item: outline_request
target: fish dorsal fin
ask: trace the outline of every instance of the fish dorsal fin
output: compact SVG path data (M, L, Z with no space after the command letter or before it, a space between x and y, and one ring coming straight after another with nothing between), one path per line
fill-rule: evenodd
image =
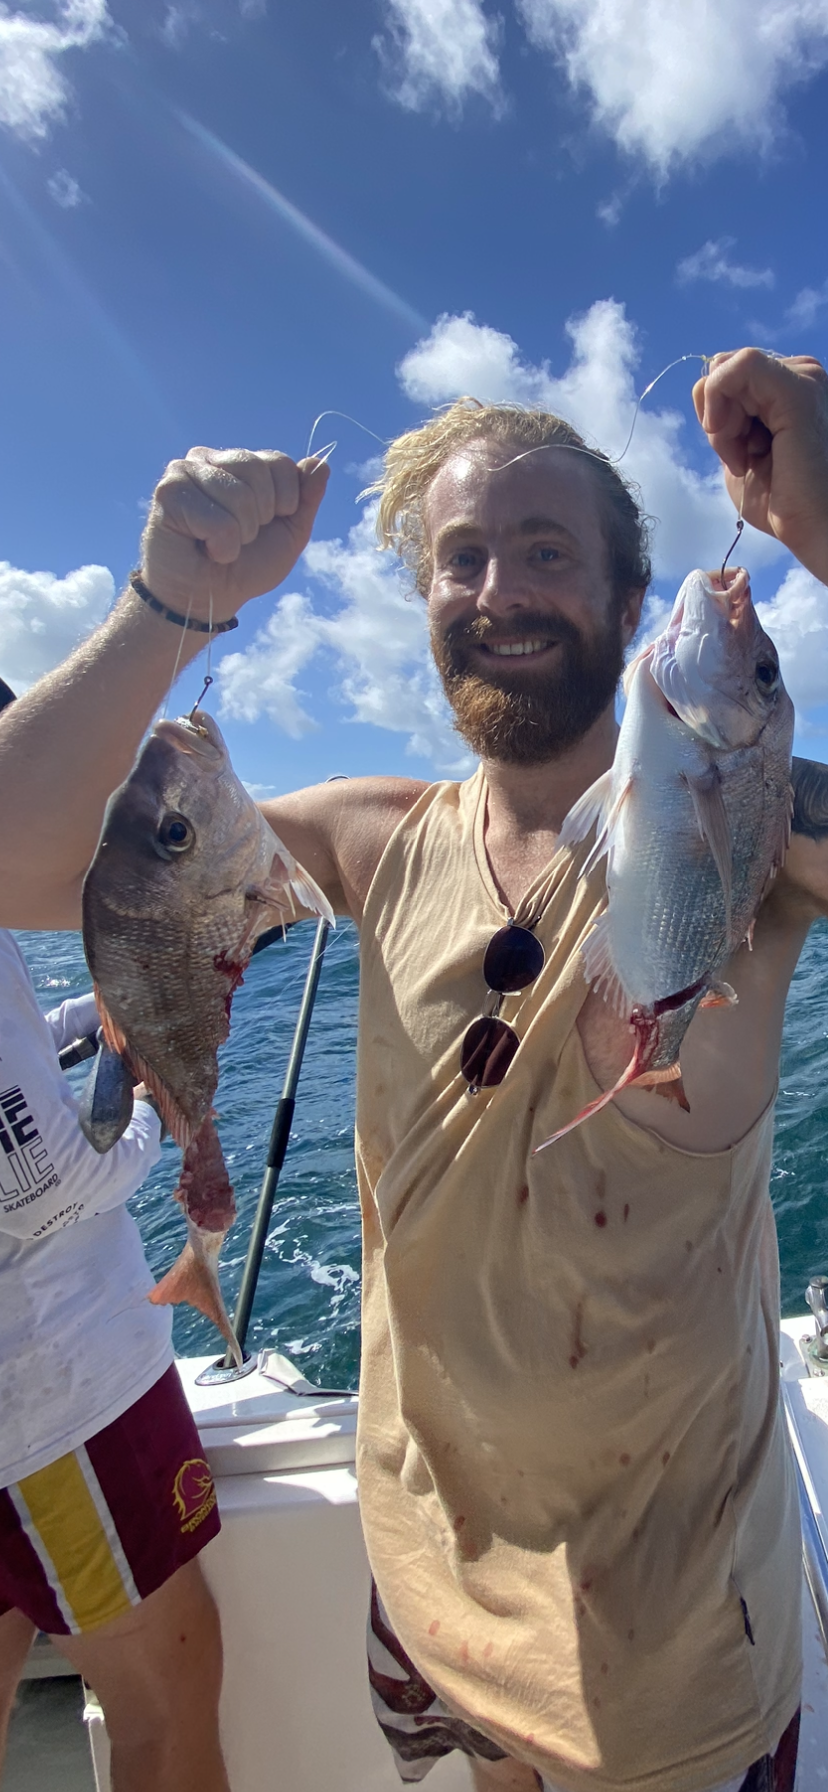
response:
M633 1006L633 998L625 988L617 971L612 952L609 910L598 918L582 949L585 976L591 987L600 994L614 1013L623 1019L627 1018Z
M559 844L570 846L578 843L585 839L593 826L597 823L599 836L604 829L611 804L612 768L597 779L571 807L564 819L559 836Z
M309 873L294 858L278 837L274 835L275 847L269 875L260 889L272 897L273 907L285 914L289 908L294 914L294 898L304 908L326 919L332 927L336 925L334 913L327 897Z
M727 939L730 943L732 896L732 837L730 825L722 794L720 773L714 765L699 778L683 773L692 800L700 835L709 847L720 878L725 905Z
M593 826L598 826L594 845L583 867L583 875L587 875L610 849L619 815L633 787L633 777L629 777L617 793L613 795L613 770L611 768L594 782L569 811L564 820L559 837L559 845L571 846L584 840Z

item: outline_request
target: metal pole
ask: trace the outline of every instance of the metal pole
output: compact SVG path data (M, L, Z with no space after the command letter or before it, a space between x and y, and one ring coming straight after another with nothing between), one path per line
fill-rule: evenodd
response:
M276 1108L261 1189L241 1281L233 1323L236 1336L243 1353L276 1191L287 1147L294 1113L296 1092L329 931L329 922L320 917L308 966L303 994L281 1096ZM222 1367L233 1368L233 1357L228 1349Z

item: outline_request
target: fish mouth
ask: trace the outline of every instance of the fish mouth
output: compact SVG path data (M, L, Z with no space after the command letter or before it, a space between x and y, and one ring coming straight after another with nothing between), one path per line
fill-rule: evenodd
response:
M165 718L156 723L152 733L154 737L172 746L175 750L192 756L213 759L216 755L223 757L226 752L222 736L211 716L196 708L187 716L178 717L174 720Z

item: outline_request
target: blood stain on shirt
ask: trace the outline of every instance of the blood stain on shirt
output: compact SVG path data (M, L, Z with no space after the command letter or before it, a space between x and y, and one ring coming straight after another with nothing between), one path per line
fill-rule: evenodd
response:
M606 1226L607 1222L607 1218L606 1213L602 1210L598 1210L594 1216L594 1222L597 1227L602 1228Z
M527 1184L524 1184L518 1192L517 1199L518 1206L525 1204L529 1197L529 1188Z
M440 1620L434 1619L428 1627L428 1634L432 1636L436 1636L440 1629Z

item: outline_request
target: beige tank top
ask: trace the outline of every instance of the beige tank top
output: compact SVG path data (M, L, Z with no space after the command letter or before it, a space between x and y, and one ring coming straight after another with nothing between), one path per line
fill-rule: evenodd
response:
M586 993L578 950L605 899L602 871L580 876L583 855L561 850L521 903L517 920L537 914L547 964L530 991L506 998L503 1010L522 1042L502 1085L471 1097L459 1070L460 1040L484 1005L483 951L505 916L484 852L485 782L480 772L466 784L432 785L393 834L368 894L363 931L356 1154L364 1225L363 1361L359 1443L360 1501L370 1560L389 1616L412 1659L450 1708L570 1792L693 1792L735 1776L775 1744L798 1703L801 1574L797 1506L778 1396L779 1285L774 1222L768 1194L772 1112L732 1149L704 1156L673 1148L609 1107L535 1159L531 1150L596 1095L575 1022Z

